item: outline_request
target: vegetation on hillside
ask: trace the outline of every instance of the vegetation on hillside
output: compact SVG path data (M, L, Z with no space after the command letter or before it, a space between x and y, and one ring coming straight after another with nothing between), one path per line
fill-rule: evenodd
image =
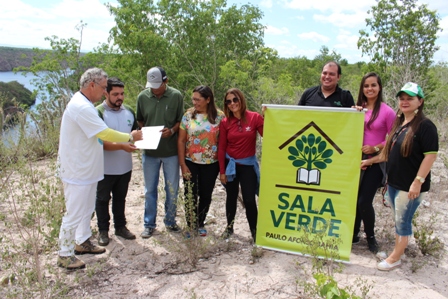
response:
M5 47L0 47L0 72L11 71L15 68L21 66L30 67L33 60L34 54L32 49L23 48Z

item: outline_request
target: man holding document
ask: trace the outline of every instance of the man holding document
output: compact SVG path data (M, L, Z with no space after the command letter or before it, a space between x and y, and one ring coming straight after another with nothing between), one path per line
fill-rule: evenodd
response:
M179 180L179 166L177 152L177 142L179 126L181 120L184 112L184 105L181 93L177 90L167 85L168 79L165 70L160 67L153 67L148 71L146 89L141 92L137 99L137 122L141 128L148 127L161 126L161 139L156 149L145 149L142 159L145 185L145 200L144 223L144 230L141 235L142 238L150 238L154 232L156 225L158 190L157 190L159 179L160 167L163 166L165 182L166 201L165 202L165 215L164 222L167 229L174 232L181 232L175 220Z

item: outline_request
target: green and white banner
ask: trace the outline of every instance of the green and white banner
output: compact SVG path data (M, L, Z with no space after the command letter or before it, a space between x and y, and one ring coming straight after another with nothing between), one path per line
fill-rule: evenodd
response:
M275 250L330 258L329 252L338 253L336 259L348 261L350 256L360 172L361 149L363 137L364 113L348 108L335 108L271 105L266 105L263 139L258 221L257 226L257 245Z

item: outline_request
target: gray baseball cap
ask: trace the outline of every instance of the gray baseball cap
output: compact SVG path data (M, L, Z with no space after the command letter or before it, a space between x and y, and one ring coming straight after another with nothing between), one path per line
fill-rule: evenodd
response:
M165 70L161 67L154 67L150 69L149 69L147 73L147 81L146 88L151 88L155 89L159 88L164 81L166 81L167 77Z

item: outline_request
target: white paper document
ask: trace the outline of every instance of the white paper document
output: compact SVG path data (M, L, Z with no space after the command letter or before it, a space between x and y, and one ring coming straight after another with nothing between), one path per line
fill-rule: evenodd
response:
M134 143L137 148L142 149L157 149L159 143L161 138L162 133L161 130L165 127L163 126L151 126L147 127L143 127L142 129L143 139Z

